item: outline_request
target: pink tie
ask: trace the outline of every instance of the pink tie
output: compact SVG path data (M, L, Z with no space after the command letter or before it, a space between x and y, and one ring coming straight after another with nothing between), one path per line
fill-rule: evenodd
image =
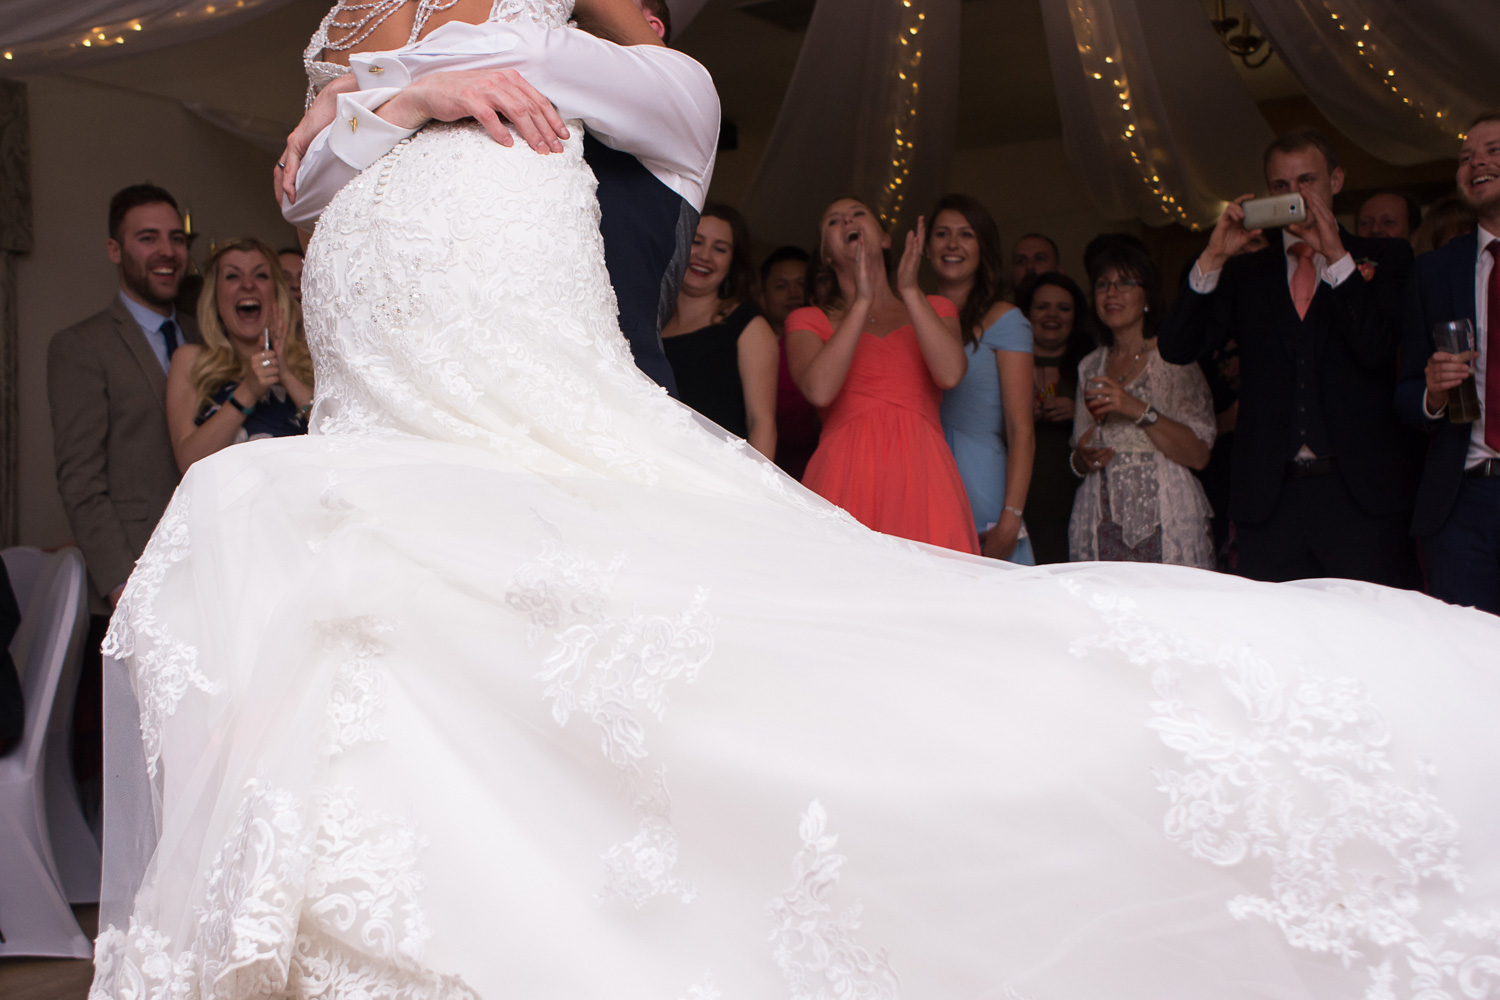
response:
M1304 318L1316 291L1317 281L1316 269L1313 260L1316 251L1308 244L1300 241L1291 244L1287 249L1288 253L1298 257L1298 262L1290 280L1290 291L1294 305L1300 318Z

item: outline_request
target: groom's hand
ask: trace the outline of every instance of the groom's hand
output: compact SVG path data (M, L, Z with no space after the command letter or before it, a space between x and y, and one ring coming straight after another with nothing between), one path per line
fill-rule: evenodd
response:
M358 90L358 81L351 71L330 82L321 90L300 121L288 137L286 146L273 173L275 196L279 204L283 197L290 202L296 202L296 180L300 163L312 141L337 115L337 95Z
M569 138L569 130L551 103L539 93L515 69L462 71L433 74L415 82L378 109L379 116L403 128L417 128L431 120L450 122L470 118L478 120L496 141L510 147L514 141L504 122L509 121L531 148L542 154L563 152L562 140Z

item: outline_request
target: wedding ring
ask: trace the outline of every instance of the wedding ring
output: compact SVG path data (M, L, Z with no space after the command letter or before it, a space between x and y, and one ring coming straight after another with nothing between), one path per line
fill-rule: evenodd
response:
M271 366L271 361L268 359L263 359L260 363L261 368L267 368Z
M277 165L281 168L284 169L286 168L286 163L282 162L279 161Z

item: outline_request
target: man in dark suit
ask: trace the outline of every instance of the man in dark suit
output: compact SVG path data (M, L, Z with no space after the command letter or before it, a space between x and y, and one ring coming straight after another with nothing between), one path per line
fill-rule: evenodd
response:
M1271 234L1264 250L1244 252L1260 231L1244 229L1243 197L1227 206L1157 338L1162 358L1176 364L1194 363L1233 337L1239 346L1241 385L1228 511L1236 529L1241 574L1256 579L1274 581L1336 576L1392 585L1407 582L1410 572L1405 526L1410 513L1413 480L1408 443L1393 406L1402 295L1413 254L1405 241L1357 238L1340 228L1330 207L1345 178L1330 143L1322 134L1306 128L1283 135L1267 149L1264 165L1270 195L1301 193L1308 207L1308 222Z
M1422 542L1429 592L1440 599L1500 614L1500 111L1481 118L1468 131L1460 152L1457 185L1461 196L1478 214L1479 229L1417 259L1408 295L1403 338L1403 374L1395 399L1402 418L1428 434L1428 447L1411 529ZM1475 330L1475 356L1469 357L1434 350L1433 327L1453 320L1468 320ZM1455 422L1460 385L1472 376L1480 413L1472 422Z
M166 190L143 183L116 192L110 203L107 253L119 271L119 292L105 309L54 335L49 347L47 373L57 483L74 537L84 555L91 582L91 611L99 616L111 609L180 479L167 427L165 408L166 373L172 353L183 343L201 340L192 318L177 315L173 305L186 270L187 242L177 204Z

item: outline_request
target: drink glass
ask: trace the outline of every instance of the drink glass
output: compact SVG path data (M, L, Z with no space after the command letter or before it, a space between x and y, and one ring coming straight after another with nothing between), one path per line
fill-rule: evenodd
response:
M1432 333L1436 350L1455 355L1470 363L1471 372L1461 384L1450 391L1447 416L1450 422L1456 424L1471 423L1481 416L1480 402L1472 366L1476 356L1474 328L1470 320L1464 318L1435 324Z

